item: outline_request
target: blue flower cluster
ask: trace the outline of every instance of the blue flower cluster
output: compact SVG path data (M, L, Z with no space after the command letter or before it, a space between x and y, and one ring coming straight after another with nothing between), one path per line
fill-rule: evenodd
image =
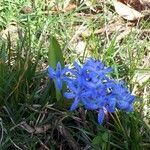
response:
M110 77L109 75L112 71L112 69L108 67L105 66L101 61L93 59L88 59L82 66L80 65L76 62L74 62L74 67L70 69L66 67L62 68L60 63L58 61L58 63L55 70L49 66L48 70L48 74L50 78L54 79L59 90L61 90L64 81L67 85L68 91L64 93L64 95L67 99L71 99L74 100L72 104L70 109L71 111L75 110L78 106L80 104L84 106L86 110L97 110L98 112L98 121L101 125L102 124L104 119L107 112L111 113L115 112L115 108L122 110L124 110L128 112L133 110L133 102L135 98L128 90L125 86L123 82L118 82Z

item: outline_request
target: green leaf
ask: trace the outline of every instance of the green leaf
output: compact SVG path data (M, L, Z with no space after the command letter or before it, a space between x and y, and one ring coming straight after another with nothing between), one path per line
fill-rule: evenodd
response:
M100 146L104 148L101 149L106 149L103 147L107 147L107 143L109 140L109 133L107 132L103 132L105 133L100 133L93 139L92 144L96 146Z
M63 69L64 65L64 61L62 51L60 46L56 38L55 37L51 37L50 40L50 45L49 49L48 58L49 66L55 69L58 62L60 62ZM57 89L56 84L56 82L55 82L56 96L57 101L61 101L62 97L62 96L61 92Z
M64 66L64 61L62 51L60 46L58 42L55 37L51 37L50 40L50 44L48 57L49 65L50 67L55 68L58 62L60 62L63 68Z
M93 140L92 143L95 145L101 145L103 141L101 135L97 135Z
M108 132L104 132L104 134L102 136L103 141L108 142L109 138L109 133Z

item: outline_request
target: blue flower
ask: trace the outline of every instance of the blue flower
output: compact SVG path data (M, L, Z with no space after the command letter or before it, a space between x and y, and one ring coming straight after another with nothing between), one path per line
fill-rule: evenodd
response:
M56 81L56 85L59 90L63 89L62 88L62 84L64 77L65 79L64 75L66 71L66 69L62 69L60 62L58 62L56 68L56 72L52 67L48 67L48 73L49 77L55 80Z
M116 106L117 101L115 97L111 96L107 99L108 102L106 107L107 111L111 113L115 112Z
M116 102L116 107L121 110L129 111L133 110L133 108L131 104L134 102L135 98L135 96L131 95L131 94L125 86L121 83L113 83L115 84L112 91L117 101Z
M97 77L98 78L104 78L107 74L112 72L112 68L108 67L104 67L106 66L100 61L92 59L88 59L90 60L86 60L88 61L84 64L84 68L88 68L86 69L88 70L93 74L94 73Z
M119 82L118 82L109 75L112 71L112 68L108 67L105 66L101 61L93 59L88 59L82 66L80 65L76 62L74 62L74 68L70 69L66 67L62 69L60 63L58 63L55 71L53 68L49 67L48 69L49 77L55 80L57 86L60 91L61 91L63 82L65 82L67 86L68 90L68 91L64 93L64 96L68 99L74 100L70 108L71 111L73 111L81 104L85 109L90 110L97 110L98 112L98 124L102 124L104 119L107 112L112 113L117 109L123 110L127 112L132 111L133 111L133 103L135 99L135 95L134 97L128 90L123 81Z
M88 98L83 98L82 101L83 104L87 110L95 110L99 108L99 107L94 99L90 98L86 97Z
M80 103L85 102L84 99L86 99L90 94L90 92L85 90L78 81L79 80L75 80L72 82L68 83L68 88L70 92L66 92L65 91L64 96L69 99L74 99L74 101L71 106L70 110L72 111L76 109Z
M75 85L75 83L74 82L77 82L75 81L72 83L70 83L72 82L68 83L68 87L70 91L71 92L66 92L65 91L64 96L69 99L73 99L74 97L74 102L72 104L70 109L71 111L75 110L78 106L82 97L81 93L82 95L82 91L79 86Z

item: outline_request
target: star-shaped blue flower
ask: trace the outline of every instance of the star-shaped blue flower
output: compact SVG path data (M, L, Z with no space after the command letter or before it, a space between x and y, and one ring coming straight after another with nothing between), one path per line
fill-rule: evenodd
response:
M62 69L60 62L58 62L56 68L56 69L55 71L52 67L48 67L48 73L49 77L55 80L56 81L56 85L59 90L63 89L62 88L62 85L63 81L65 78L65 76L64 76L66 72L66 69Z
M67 86L69 92L65 92L64 95L67 99L71 99L74 101L73 102L70 108L71 111L75 110L81 103L85 109L90 110L94 110L98 111L98 124L102 124L104 119L107 112L111 113L115 112L116 108L128 112L133 110L133 103L135 99L135 96L134 96L129 92L127 88L123 82L119 82L107 75L112 72L111 68L105 66L101 61L93 59L88 59L82 66L80 65L76 62L74 62L74 68L70 69L66 67L62 69L61 65L62 64L58 63L55 70L49 66L48 71L49 77L55 80L58 89L61 90L63 82L65 82Z

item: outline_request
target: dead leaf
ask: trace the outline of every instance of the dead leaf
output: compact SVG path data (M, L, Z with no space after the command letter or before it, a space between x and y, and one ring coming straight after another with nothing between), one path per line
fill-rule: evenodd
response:
M119 15L125 19L130 21L134 21L139 19L143 17L145 17L138 11L137 11L131 7L124 4L119 1L115 0L113 0L113 3L116 11Z
M64 9L68 7L71 3L71 0L64 0L63 7Z
M17 38L18 40L18 32L20 29L17 25L13 25L11 24L7 26L6 29L0 32L0 37L6 40L7 40L9 35L10 35L11 41L16 41Z
M123 32L126 28L126 26L121 23L116 22L116 23L109 24L104 27L101 28L94 31L94 32L89 30L87 27L81 34L81 36L86 37L90 36L91 34L98 35L96 34L101 34L107 32L107 34L110 34L114 32Z
M23 33L21 27L19 27L14 21L14 23L7 25L5 30L2 30L0 33L0 39L2 39L6 41L9 39L11 44L11 48L15 48L17 45L17 40L19 40L20 36L23 36Z
M76 141L73 137L71 133L69 131L62 123L58 123L57 128L57 129L59 132L65 139L68 143L69 147L73 150L80 150L81 148L79 144L78 145L78 141L77 143Z
M137 71L134 76L133 78L133 82L136 82L140 85L142 85L150 80L150 73L148 72L144 73L146 72L142 73L144 72L139 72Z
M75 49L78 54L83 54L85 50L86 46L86 43L84 41L80 41L76 43L75 44Z
M39 134L44 133L52 127L50 124L46 124L39 127L32 127L29 125L24 121L19 125L28 132L32 134Z
M97 12L96 11L93 6L92 2L89 0L84 0L85 5L89 7L91 11L92 10L93 12Z
M65 7L63 11L65 12L73 10L78 7L76 6L78 5L72 4L70 4L66 7Z
M150 0L141 0L141 3L146 7L149 9L150 7Z
M117 0L120 2L126 5L130 6L136 10L140 12L145 9L145 8L142 2L140 1L142 0Z

